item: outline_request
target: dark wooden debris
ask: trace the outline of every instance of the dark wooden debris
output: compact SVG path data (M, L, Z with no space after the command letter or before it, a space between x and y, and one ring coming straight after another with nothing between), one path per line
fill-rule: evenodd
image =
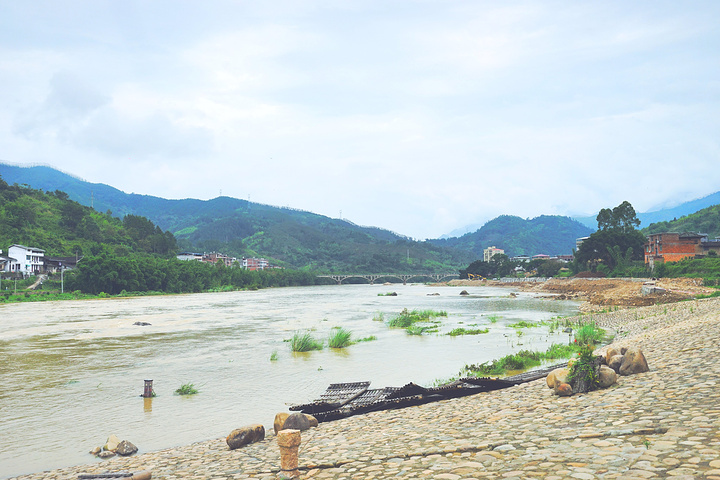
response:
M290 406L289 410L310 414L316 417L319 422L325 422L374 411L402 408L446 399L462 397L479 393L502 389L546 377L552 370L568 365L564 363L549 367L499 379L495 378L466 377L450 383L436 387L426 388L411 382L401 387L387 387L380 389L369 389L370 382L362 382L339 384L331 384L318 400L307 404Z

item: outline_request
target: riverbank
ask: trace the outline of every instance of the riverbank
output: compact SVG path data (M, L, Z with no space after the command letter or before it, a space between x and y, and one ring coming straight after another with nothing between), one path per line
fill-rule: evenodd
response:
M720 478L720 365L714 355L720 342L720 299L716 298L592 314L595 321L618 332L614 344L642 346L651 372L621 378L611 389L565 398L554 397L542 379L505 390L398 410L372 413L323 424L304 433L299 457L304 478L342 479L433 478L452 480L487 478L543 478L547 480L609 478ZM275 479L279 470L279 455L274 436L269 434L265 441L229 452L223 438L136 456L18 477L23 480L76 478L79 473L151 469L155 479Z
M635 307L671 303L694 298L700 295L709 295L718 290L703 286L702 279L690 278L662 278L654 281L654 286L658 288L658 292L643 295L642 289L643 283L648 279L616 278L552 278L543 282L515 282L511 283L489 280L453 280L447 283L452 286L488 286L501 287L530 292L552 294L554 299L563 300L579 300L584 302L581 311L593 311L604 310L610 307Z

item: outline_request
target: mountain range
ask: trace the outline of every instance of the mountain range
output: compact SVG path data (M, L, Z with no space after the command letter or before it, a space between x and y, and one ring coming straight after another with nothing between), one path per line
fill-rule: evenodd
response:
M575 218L543 215L532 219L501 215L474 231L455 237L418 242L399 234L375 227L358 226L346 220L331 218L309 212L260 204L228 197L219 197L206 201L194 199L170 200L148 195L128 194L108 185L88 182L48 166L24 167L0 163L0 175L5 181L48 191L64 191L75 201L121 218L129 214L146 217L160 227L173 233L182 249L193 251L219 251L236 256L266 256L283 265L329 271L351 270L359 272L439 270L466 266L469 262L482 257L482 250L493 245L504 249L508 255L569 254L575 246L575 239L593 233L597 224L594 217ZM720 192L664 210L637 214L645 226L649 222L666 222L720 202Z

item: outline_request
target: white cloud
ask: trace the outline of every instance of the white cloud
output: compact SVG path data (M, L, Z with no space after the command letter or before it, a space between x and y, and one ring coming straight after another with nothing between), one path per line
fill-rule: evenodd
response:
M71 14L49 3L30 7L16 2L0 22L0 128L5 160L22 163L45 162L93 181L111 184L121 189L160 196L210 198L219 193L336 216L340 213L358 223L381 226L416 237L437 236L466 224L482 222L500 214L587 214L628 199L641 211L663 203L699 197L717 190L719 146L714 126L718 124L719 5L710 1L681 5L670 2L648 4L525 1L509 5L483 1L345 2L300 0L264 3L220 2L201 7L177 3L117 4L77 3Z

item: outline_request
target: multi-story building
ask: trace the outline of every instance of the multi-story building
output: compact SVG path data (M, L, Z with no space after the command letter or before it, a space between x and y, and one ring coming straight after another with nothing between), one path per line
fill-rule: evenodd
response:
M266 259L262 258L242 258L242 267L248 270L263 270L269 268L269 263Z
M690 257L703 257L713 252L720 255L720 239L709 240L707 234L695 233L679 233L667 232L665 233L651 234L645 246L645 263L654 268L654 263L671 262L675 262Z
M16 244L9 247L8 252L9 261L5 262L5 272L20 273L24 275L33 275L43 271L44 259L44 250Z
M504 254L504 250L502 249L496 248L494 245L483 250L483 260L486 262L490 262L493 256L500 254Z

